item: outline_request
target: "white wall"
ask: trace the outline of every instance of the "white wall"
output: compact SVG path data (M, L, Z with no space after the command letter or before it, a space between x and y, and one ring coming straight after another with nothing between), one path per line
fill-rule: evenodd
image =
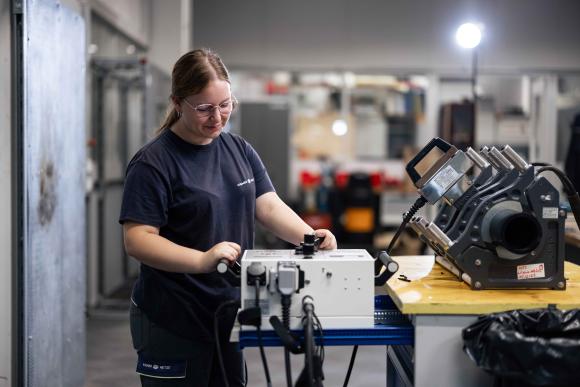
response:
M138 43L146 47L149 43L151 12L151 4L155 0L90 0L90 6L98 14ZM165 3L158 1L156 3Z
M91 10L147 50L147 57L154 64L168 74L171 72L173 64L179 56L192 48L193 30L192 21L193 15L192 0L125 0L121 1L113 0L90 0L88 4ZM75 2L76 0L64 0Z
M151 21L152 25L149 56L151 62L170 75L173 65L178 57L192 48L192 37L193 33L191 4L192 0L166 0L164 1L153 1L152 6L152 11L153 17Z
M12 341L12 256L11 242L12 232L11 222L12 218L11 191L11 95L10 71L11 67L10 50L10 0L0 0L0 90L4 90L0 95L0 181L4 182L0 186L0 312L0 387L6 387L12 385L12 361L11 357Z
M432 70L436 72L455 74L468 74L471 63L469 53L458 48L454 41L455 30L461 22L470 19L486 24L485 39L480 47L479 63L482 70L563 69L580 69L580 51L577 46L580 39L580 25L577 21L580 10L580 2L576 0L512 0L508 1L472 0L355 0L296 0L292 1L272 0L257 0L212 2L199 0L194 2L194 45L215 48L230 67L256 66L261 67L351 69L375 69L380 71L401 69Z

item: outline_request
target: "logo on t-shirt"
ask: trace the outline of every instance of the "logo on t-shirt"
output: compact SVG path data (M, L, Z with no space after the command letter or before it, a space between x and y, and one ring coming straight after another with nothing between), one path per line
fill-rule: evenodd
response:
M238 183L237 186L240 187L250 183L253 183L254 182L254 178L250 178L245 180L244 180Z

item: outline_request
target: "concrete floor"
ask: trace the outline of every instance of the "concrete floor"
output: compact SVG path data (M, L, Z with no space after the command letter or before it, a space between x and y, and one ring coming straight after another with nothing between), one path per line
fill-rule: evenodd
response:
M139 379L135 372L136 360L136 355L132 348L128 320L128 312L123 310L93 312L87 321L87 359L86 382L85 387L122 387L140 386ZM349 384L350 387L382 386L386 384L385 347L381 346L359 347L355 364ZM342 386L352 351L352 347L325 347L326 356L324 364L325 386ZM265 386L266 384L258 348L249 348L244 350L248 369L248 386ZM283 351L279 348L266 348L266 351L273 387L285 387L285 377ZM297 378L303 366L304 356L292 355L293 378Z

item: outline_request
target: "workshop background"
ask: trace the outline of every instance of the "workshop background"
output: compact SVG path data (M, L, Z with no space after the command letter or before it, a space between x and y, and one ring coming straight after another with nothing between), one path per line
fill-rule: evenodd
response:
M138 386L128 324L129 291L138 272L138 263L124 252L118 219L125 167L136 150L152 137L164 114L169 101L171 66L183 52L204 46L219 52L232 74L232 89L240 103L228 129L249 139L262 157L280 196L314 227L331 228L341 248L366 248L371 254L386 246L417 193L404 172L404 164L433 137L440 136L458 147L509 144L529 161L543 161L564 168L572 133L569 126L580 111L580 2L576 0L292 0L201 1L187 0L0 0L0 223L0 386ZM368 386L385 384L385 347L361 347L350 386ZM325 370L328 386L342 385L351 348L328 348ZM482 44L471 50L459 47L453 38L458 25L471 20L484 26ZM250 386L266 384L256 349L247 350ZM421 254L426 248L411 234L402 237L395 254ZM274 385L283 384L282 350L268 349ZM261 229L256 242L260 248L289 248ZM579 257L578 248L570 245L569 258Z

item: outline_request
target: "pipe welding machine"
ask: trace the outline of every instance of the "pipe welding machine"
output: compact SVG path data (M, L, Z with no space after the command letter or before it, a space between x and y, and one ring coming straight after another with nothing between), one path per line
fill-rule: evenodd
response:
M546 171L554 172L561 180L577 222L579 221L580 199L570 180L559 170L545 163L529 163L508 145L501 149L484 147L478 152L470 148L463 152L439 138L434 138L406 165L406 170L421 196L419 205L441 203L437 216L431 222L420 216L408 216L409 226L437 253L437 261L467 283L472 289L545 288L563 290L567 287L564 275L564 223L568 212L560 206L559 191L545 178L538 175ZM417 169L434 152L441 156L420 175Z

